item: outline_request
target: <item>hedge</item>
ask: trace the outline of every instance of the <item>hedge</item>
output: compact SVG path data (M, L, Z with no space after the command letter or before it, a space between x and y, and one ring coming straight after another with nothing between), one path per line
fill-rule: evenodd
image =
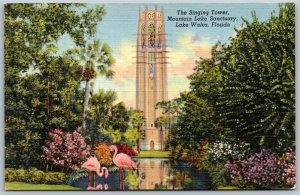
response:
M65 184L65 175L64 173L56 172L44 172L35 168L31 168L27 170L23 169L6 168L5 171L5 181L8 182L12 182L14 181L19 182L23 182L41 184Z

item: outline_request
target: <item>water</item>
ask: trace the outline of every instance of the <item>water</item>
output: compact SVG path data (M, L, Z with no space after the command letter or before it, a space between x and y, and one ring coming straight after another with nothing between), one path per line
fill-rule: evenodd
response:
M109 177L106 179L98 177L96 179L96 186L99 184L107 184L109 190L211 190L211 184L209 176L206 171L196 169L189 166L185 163L181 161L176 162L169 159L155 158L136 158L135 160L138 169L134 171L130 170L125 170L124 176L119 179L120 175L119 171L111 172L109 173ZM73 183L72 186L80 187L82 189L86 189L88 184L87 178L81 178L81 179Z

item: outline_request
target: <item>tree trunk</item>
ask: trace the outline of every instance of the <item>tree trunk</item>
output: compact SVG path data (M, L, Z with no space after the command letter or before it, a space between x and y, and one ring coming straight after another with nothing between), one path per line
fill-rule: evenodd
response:
M141 137L140 133L141 135L140 131L140 127L138 124L138 136L137 149L139 154L140 150L140 138Z
M161 151L165 150L163 148L163 141L164 143L163 136L163 130L161 125L160 129L160 133L161 147Z
M169 127L168 139L169 143L171 139L171 120L169 115L168 119Z
M90 80L87 80L86 82L85 91L83 112L83 124L82 122L83 131L87 130L86 129L86 124L87 112L89 100L90 88Z

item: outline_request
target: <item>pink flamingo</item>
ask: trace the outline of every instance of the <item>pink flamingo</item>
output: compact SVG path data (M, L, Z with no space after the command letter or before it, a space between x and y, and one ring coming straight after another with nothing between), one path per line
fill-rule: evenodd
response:
M120 175L119 179L124 179L124 169L128 169L135 170L136 168L136 166L134 162L129 155L125 154L126 153L121 153L117 154L118 150L116 146L115 145L111 145L110 147L110 151L114 151L113 160L114 164L119 168L120 172L119 177ZM121 175L122 173L122 177Z
M106 182L103 186L104 191L105 190L108 190L108 184Z
M94 189L96 186L95 187L96 178L96 174L101 177L104 175L104 178L107 178L109 174L108 169L105 167L102 167L102 169L98 160L96 157L92 156L86 162L81 165L81 168L84 168L89 170L88 177L88 189L90 189L90 172L94 182ZM101 168L101 172L100 173L100 168Z
M118 150L116 146L115 145L111 145L110 147L110 151L114 151L113 160L114 164L120 168L121 169L128 169L135 170L136 168L136 166L134 162L129 155L125 154L126 153L121 153L117 154Z
M103 184L105 185L99 184L95 187L88 186L87 189L88 190L108 190L108 184L107 183Z

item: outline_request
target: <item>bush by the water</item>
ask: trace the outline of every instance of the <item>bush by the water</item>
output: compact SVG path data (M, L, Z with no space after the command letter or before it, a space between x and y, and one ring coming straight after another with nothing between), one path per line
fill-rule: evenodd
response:
M99 161L99 163L103 166L108 166L112 165L113 162L112 159L110 151L109 145L105 143L99 143L95 148L94 152Z
M23 169L6 168L5 171L5 181L8 182L15 182L13 181L20 182L24 182L40 184L64 184L65 182L65 175L64 173L56 172L44 172L35 168L31 168L27 170Z
M89 156L91 150L90 146L86 144L85 139L80 133L80 127L78 129L72 132L65 132L61 129L55 129L51 130L48 134L49 138L41 148L44 153L39 157L47 164L52 164L64 170L64 168L75 170L79 167L76 167L86 161L87 156Z
M248 186L252 186L256 188L270 188L274 186L283 186L292 187L295 185L296 181L295 177L296 173L295 158L295 154L294 150L288 148L284 154L278 154L274 153L270 150L263 149L258 153L253 154L249 158L236 160L233 162L227 162L225 165L225 170L228 179L231 184L241 187Z
M88 170L86 169L78 169L74 171L73 171L69 174L66 176L66 183L70 185L74 182L82 178L83 177L88 177Z

